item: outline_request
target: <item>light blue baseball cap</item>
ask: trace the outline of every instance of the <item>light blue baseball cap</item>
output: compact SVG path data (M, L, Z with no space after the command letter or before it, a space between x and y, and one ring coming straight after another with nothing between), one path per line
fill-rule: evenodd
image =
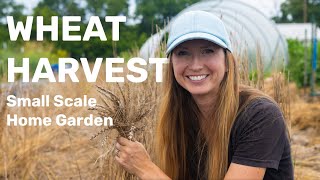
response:
M196 39L203 39L214 43L232 52L230 40L224 24L218 17L211 13L203 11L189 11L182 14L175 19L173 21L170 27L169 35L167 43L167 48L166 55L170 54L172 50L180 44L186 41Z

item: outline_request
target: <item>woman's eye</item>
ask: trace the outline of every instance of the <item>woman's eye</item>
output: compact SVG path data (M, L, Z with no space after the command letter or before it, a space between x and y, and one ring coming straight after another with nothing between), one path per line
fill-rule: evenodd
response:
M176 54L179 56L185 56L189 54L187 51L180 51Z
M204 49L202 53L205 54L209 54L214 52L214 50L212 49Z

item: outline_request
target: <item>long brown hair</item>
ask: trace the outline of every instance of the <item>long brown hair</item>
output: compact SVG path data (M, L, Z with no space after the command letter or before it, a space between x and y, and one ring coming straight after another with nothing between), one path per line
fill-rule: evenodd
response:
M223 179L227 171L228 165L228 147L231 129L236 118L241 109L253 99L259 97L266 97L263 93L251 88L239 85L239 78L238 67L234 57L229 51L225 51L225 56L227 71L221 83L215 105L212 109L212 115L210 120L198 122L201 117L200 110L189 92L179 85L174 76L172 61L170 60L165 78L163 91L164 93L159 113L159 118L156 139L160 167L167 175L173 179L189 179L188 175L189 169L187 161L187 150L191 147L190 136L189 130L197 126L206 145L207 151L204 173L205 172L208 180L219 179ZM243 93L245 98L240 98L240 91L242 95Z

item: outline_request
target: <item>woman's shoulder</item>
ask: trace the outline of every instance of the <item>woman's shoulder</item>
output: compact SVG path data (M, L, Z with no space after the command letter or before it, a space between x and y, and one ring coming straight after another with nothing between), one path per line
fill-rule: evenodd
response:
M255 119L258 117L263 117L273 115L270 117L282 117L283 119L283 115L281 110L279 106L276 102L271 99L267 97L258 97L249 101L242 109L238 114L237 118L240 118L244 116L247 118L250 117L254 119Z
M263 114L268 113L278 113L282 114L281 111L281 110L277 103L271 99L267 97L259 97L255 98L246 103L242 109L238 114L249 115L251 114L252 115L255 113Z
M257 89L247 86L241 86L239 96L239 101L238 118L242 116L255 115L262 115L268 113L277 113L278 115L282 115L281 110L278 104L269 96L263 92Z
M246 103L242 105L244 107L239 108L239 111L233 126L233 133L241 134L259 129L259 131L272 131L276 133L282 133L286 128L285 120L282 112L280 108L277 103L268 97L260 96L247 101Z
M243 110L243 111L238 114L233 125L231 132L231 136L239 138L240 137L252 137L256 138L264 136L280 136L286 131L287 127L283 114L278 105L274 102L267 98L258 98L251 101Z
M277 104L273 101L267 98L263 97L252 99L236 119L232 128L229 145L230 149L230 160L235 163L249 166L258 167L271 168L276 170L281 169L280 171L272 171L267 168L266 177L292 177L291 166L285 169L284 168L283 164L289 164L292 162L286 157L290 156L290 146L288 138L286 125L283 114Z

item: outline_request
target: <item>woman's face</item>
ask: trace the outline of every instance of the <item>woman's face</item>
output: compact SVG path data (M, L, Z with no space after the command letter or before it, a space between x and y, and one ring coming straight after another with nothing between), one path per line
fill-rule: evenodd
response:
M171 59L173 64L174 75L178 83L184 88L188 91L194 96L211 95L216 95L218 91L219 86L223 78L226 71L225 56L224 50L219 46L211 42L204 40L190 40L182 43L173 50L172 57Z

